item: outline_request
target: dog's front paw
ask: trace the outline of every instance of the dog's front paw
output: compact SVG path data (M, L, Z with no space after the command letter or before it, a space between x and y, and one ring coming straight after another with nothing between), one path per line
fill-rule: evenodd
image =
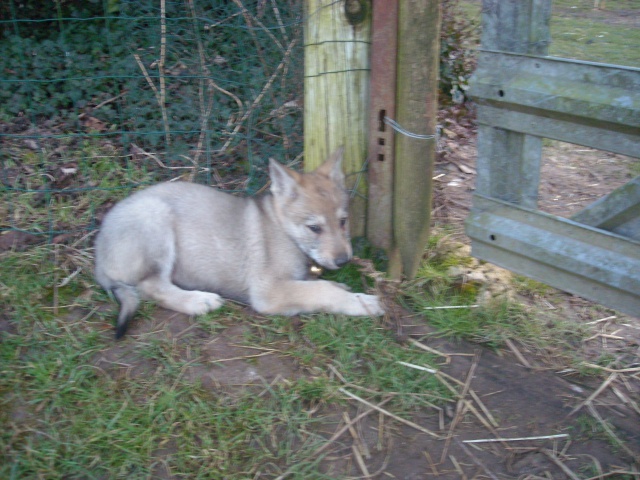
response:
M356 313L351 313L351 315L360 316L379 316L385 313L382 303L378 297L374 295L368 295L359 293L354 295L354 309Z
M346 284L337 282L329 281L331 284L337 287L349 292L352 290L350 286Z
M206 292L194 291L188 301L184 306L184 313L191 315L202 315L210 311L220 308L224 302L220 296L214 293Z

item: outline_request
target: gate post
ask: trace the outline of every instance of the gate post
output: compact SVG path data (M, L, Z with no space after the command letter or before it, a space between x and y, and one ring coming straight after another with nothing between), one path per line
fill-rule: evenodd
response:
M478 106L478 155L476 191L480 194L530 208L536 208L537 203L542 145L542 138L486 125L482 123L482 106ZM515 1L493 0L484 0L482 11L483 30L482 35L482 49L495 51L546 56L550 39L549 24L551 12L551 0L519 0ZM497 95L507 102L511 93L496 85Z

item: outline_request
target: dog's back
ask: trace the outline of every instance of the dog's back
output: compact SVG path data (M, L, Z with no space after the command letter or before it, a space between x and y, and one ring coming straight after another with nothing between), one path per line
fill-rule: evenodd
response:
M171 280L183 289L214 291L233 299L248 302L246 276L259 251L254 250L263 243L262 238L254 238L261 227L273 231L269 223L257 213L260 209L255 200L233 196L202 185L183 182L171 182L157 185L138 192L116 205L105 218L96 242L96 278L104 288L110 290L120 284L135 285L171 264Z

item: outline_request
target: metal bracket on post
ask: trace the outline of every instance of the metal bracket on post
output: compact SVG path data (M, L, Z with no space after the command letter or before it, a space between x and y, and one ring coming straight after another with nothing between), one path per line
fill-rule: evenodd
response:
M373 245L380 248L388 249L392 246L393 232L392 216L393 212L394 157L395 146L393 129L385 123L385 118L395 118L396 102L396 66L398 19L398 0L373 0L370 91L369 137L368 148L368 171L369 181L367 231L367 236Z

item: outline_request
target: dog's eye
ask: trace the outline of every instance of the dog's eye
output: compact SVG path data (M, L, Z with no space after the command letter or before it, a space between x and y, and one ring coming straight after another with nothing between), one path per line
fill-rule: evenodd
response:
M317 234L321 233L322 230L320 226L316 225L307 225L307 226L312 232Z
M340 225L341 227L345 227L346 224L348 219L345 217L346 218L341 218L340 221Z

